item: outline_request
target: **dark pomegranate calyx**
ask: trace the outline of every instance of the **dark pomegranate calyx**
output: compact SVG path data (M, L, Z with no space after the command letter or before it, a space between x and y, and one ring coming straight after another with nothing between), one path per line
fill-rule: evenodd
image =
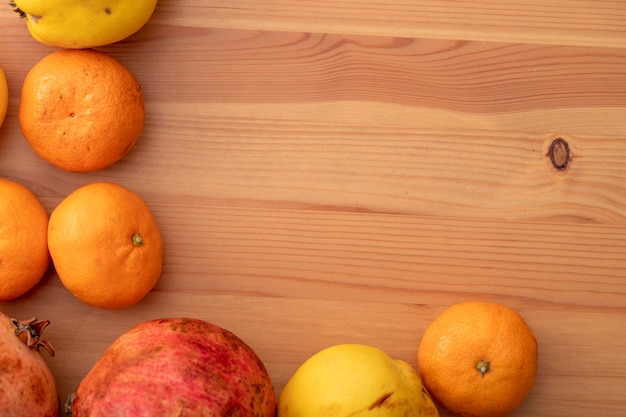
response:
M11 318L11 322L15 327L15 334L28 348L37 350L39 352L42 347L47 350L50 356L54 356L54 350L51 344L46 340L40 340L43 330L50 324L50 320L39 320L35 317L28 320L19 320Z

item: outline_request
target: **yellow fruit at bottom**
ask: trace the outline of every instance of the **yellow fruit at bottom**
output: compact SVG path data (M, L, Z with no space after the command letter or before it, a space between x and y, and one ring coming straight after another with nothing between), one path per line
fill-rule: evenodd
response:
M77 189L63 200L51 213L48 230L48 245L56 271L63 284L75 297L88 304L101 308L116 309L132 306L145 297L157 282L161 274L163 250L163 241L155 220L146 203L134 192L117 184L107 183L93 183Z
M48 213L33 193L23 185L7 179L0 178L0 301L8 301L16 298L24 294L34 287L41 279L48 268L50 260L47 244Z
M358 344L342 344L329 347L315 354L300 366L287 383L280 395L278 403L278 417L343 417L347 416L362 417L438 417L438 411L422 384L418 375L408 363L393 359L380 349L370 346Z
M33 38L44 44L67 48L87 48L107 45L124 39L138 31L150 18L156 6L157 0L93 0L89 1L79 0L14 0L12 4L16 12L26 19L28 29Z
M8 87L6 79L3 71L0 66L0 127L1 127L5 118L8 105Z

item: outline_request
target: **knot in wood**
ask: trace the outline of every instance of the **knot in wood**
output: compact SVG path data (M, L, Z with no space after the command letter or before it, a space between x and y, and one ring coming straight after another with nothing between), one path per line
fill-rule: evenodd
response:
M549 150L549 155L551 162L555 169L560 170L558 171L566 170L569 164L570 158L570 151L569 144L565 140L561 138L556 138L551 144Z

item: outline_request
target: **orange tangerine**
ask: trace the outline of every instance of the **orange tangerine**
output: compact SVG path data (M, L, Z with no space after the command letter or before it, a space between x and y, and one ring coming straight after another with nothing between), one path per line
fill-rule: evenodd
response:
M118 161L132 149L142 133L145 116L143 93L139 83L130 71L116 59L104 53L86 49L65 49L56 51L44 57L28 72L23 84L18 116L21 130L25 138L37 154L45 160L62 169L75 172L93 171L105 168Z
M427 328L420 343L417 356L419 369L424 384L436 400L443 406L454 413L466 417L503 417L519 406L529 393L534 383L537 369L538 351L535 336L523 318L513 309L496 303L481 301L470 301L453 305L441 313Z
M120 185L111 183L94 183L79 188L65 198L51 213L48 230L48 245L56 271L63 284L75 297L88 304L101 308L116 309L132 306L146 296L158 281L162 271L163 242L158 226L149 208L142 198L132 191Z
M26 293L38 283L44 275L49 265L50 259L47 244L48 213L33 193L23 185L7 179L0 178L0 301L8 301L16 298Z

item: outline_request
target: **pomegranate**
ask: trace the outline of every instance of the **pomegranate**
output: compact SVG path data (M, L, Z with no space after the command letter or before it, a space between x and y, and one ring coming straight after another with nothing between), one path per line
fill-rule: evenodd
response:
M47 364L39 352L42 347L53 356L55 352L49 342L40 339L42 331L49 325L49 321L39 321L35 318L23 321L13 319L0 312L0 416L23 417L57 417L59 413L59 401L55 379Z
M254 351L240 339L229 331L202 320L186 318L164 318L141 323L115 340L80 383L75 394L71 395L66 404L67 414L76 417L114 417L119 416L158 417L274 417L276 408L276 398L270 378L264 365Z

